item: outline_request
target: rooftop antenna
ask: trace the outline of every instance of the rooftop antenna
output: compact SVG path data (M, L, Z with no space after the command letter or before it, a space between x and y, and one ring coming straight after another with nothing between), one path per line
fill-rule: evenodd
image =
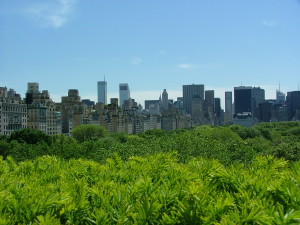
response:
M105 80L105 73L104 75L104 82Z
M279 81L279 92L280 90L280 79Z

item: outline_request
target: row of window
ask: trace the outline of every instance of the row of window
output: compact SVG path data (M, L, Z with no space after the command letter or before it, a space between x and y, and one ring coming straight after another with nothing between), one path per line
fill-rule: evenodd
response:
M3 111L18 112L27 112L27 108L25 107L11 106L4 106L2 107ZM1 105L0 108L1 110Z

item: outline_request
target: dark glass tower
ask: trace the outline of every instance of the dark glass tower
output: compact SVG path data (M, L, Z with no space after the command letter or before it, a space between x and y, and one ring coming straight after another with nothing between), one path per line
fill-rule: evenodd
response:
M192 112L192 101L194 96L199 96L202 102L204 102L204 85L202 84L194 84L190 85L183 85L183 108L185 109L186 113L191 114Z

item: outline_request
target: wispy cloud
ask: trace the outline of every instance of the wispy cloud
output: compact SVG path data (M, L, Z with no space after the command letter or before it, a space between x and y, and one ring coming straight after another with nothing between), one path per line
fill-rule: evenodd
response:
M263 20L262 23L264 26L273 27L277 25L277 21L273 20Z
M194 67L194 65L190 64L178 64L177 67L180 68L185 69L189 69Z
M71 19L74 7L76 0L56 0L54 1L47 1L39 3L40 4L31 5L25 9L25 12L29 15L43 27L46 27L59 28L66 24Z
M130 63L133 65L139 65L143 60L141 58L137 57L135 57Z

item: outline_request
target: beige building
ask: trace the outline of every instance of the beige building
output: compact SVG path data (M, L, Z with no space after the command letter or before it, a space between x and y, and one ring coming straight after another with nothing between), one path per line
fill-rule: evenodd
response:
M33 104L27 105L27 124L28 128L39 130L45 132L43 133L47 133L47 107L39 103L37 103Z
M22 101L20 95L16 93L13 89L7 90L7 88L5 87L0 87L0 135L9 135L15 130L28 127L27 126L27 108L25 104L22 104Z

